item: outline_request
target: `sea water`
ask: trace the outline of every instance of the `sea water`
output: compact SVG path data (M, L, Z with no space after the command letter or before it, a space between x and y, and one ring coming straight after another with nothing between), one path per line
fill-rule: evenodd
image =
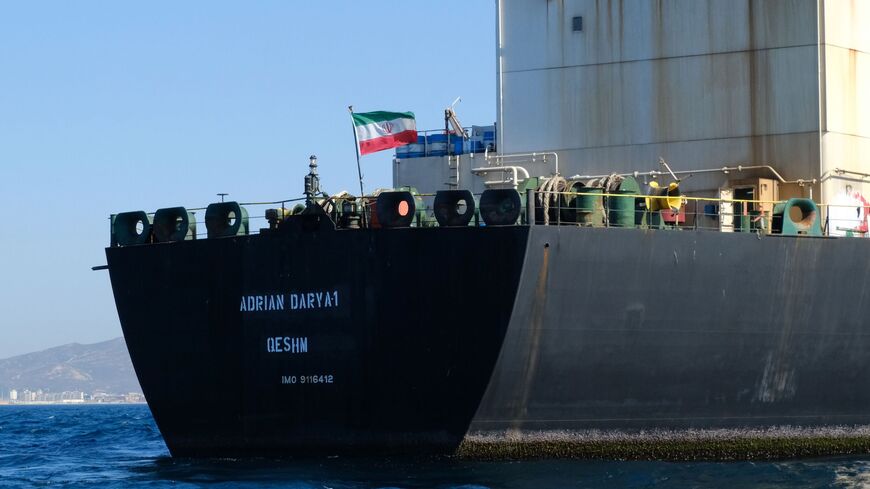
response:
M870 457L857 457L768 462L692 463L549 460L488 462L446 459L364 458L325 458L306 460L276 459L174 459L170 457L147 407L143 405L79 405L75 406L0 406L0 488L64 487L135 488L145 487L270 488L536 488L619 488L750 487L769 488L870 487Z

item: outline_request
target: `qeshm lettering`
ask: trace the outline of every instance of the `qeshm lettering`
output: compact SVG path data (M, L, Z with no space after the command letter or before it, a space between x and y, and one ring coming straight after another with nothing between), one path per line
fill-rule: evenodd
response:
M291 354L308 353L308 337L297 337L275 336L266 338L266 351L269 353L286 353Z

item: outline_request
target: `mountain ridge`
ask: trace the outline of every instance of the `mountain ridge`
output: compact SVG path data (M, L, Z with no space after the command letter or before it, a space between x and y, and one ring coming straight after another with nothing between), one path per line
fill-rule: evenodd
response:
M10 389L22 390L26 389L56 392L70 391L120 393L141 392L123 337L90 344L70 343L38 351L0 359L0 393L6 395Z

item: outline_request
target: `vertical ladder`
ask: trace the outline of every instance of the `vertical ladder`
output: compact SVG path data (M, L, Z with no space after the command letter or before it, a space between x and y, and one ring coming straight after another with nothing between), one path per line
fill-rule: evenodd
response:
M460 173L460 155L447 155L448 175L448 181L444 183L451 189L456 189L459 187Z

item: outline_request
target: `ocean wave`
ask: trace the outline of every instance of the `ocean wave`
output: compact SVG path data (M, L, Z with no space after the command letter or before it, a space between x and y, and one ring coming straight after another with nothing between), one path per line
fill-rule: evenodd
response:
M305 460L257 458L251 459L177 459L170 457L146 406L6 406L0 409L0 487L13 489L37 487L152 488L266 488L323 489L402 488L481 489L504 487L519 489L550 487L763 487L833 487L870 488L870 460L861 457L777 462L683 463L555 460L489 462L449 458L390 457L384 458L331 457Z

